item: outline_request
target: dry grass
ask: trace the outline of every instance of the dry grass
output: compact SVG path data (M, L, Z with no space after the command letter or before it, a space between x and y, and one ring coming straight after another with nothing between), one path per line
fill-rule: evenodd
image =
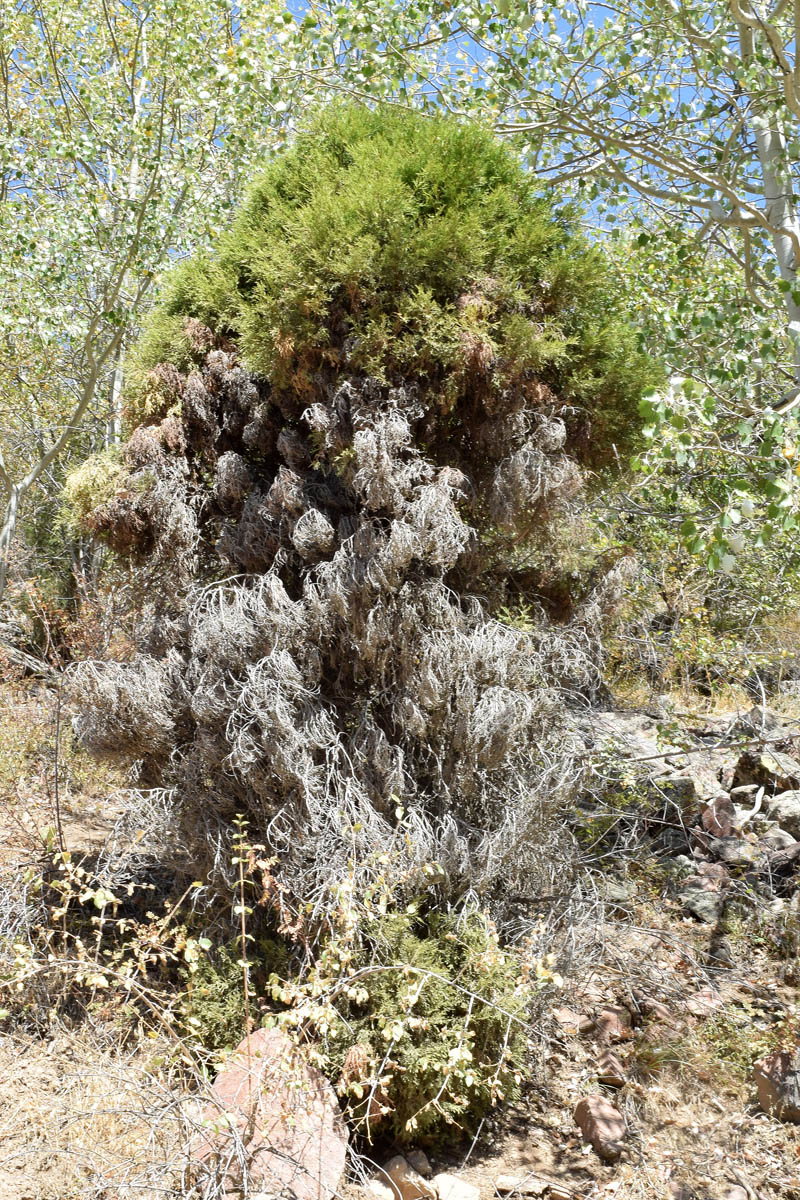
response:
M59 701L56 690L42 684L10 679L0 682L0 863L17 863L57 841L59 819L66 845L83 851L101 844L108 835L118 811L108 798L123 781L119 772L93 758L75 742L68 718L62 710L59 726L59 753L56 759L56 730Z
M151 1197L182 1194L170 1185L179 1180L186 1149L187 1113L164 1062L171 1047L148 1040L127 1053L122 1047L107 1048L86 1029L72 1034L62 1031L50 1040L7 1036L0 1039L0 1191L5 1200L121 1200L127 1196Z
M788 1009L797 999L781 982L781 964L753 946L745 929L734 948L735 966L713 972L705 965L709 931L652 902L652 888L631 906L630 916L609 918L602 901L588 890L561 914L560 968L567 979L563 1002L583 1012L611 1002L638 1003L643 994L664 1001L675 1018L668 1031L643 1018L621 1053L635 1052L638 1067L619 1099L630 1128L628 1148L618 1166L604 1166L581 1145L571 1115L579 1095L596 1089L596 1052L590 1041L553 1026L535 1032L545 1049L546 1078L533 1082L525 1107L491 1129L493 1149L481 1157L477 1146L463 1172L491 1200L497 1174L531 1171L569 1186L577 1200L668 1200L670 1183L686 1183L704 1200L724 1200L734 1183L750 1189L750 1200L797 1200L800 1195L800 1140L797 1129L758 1112L734 1036L740 1026L744 1042L774 1034L768 1007ZM79 1027L54 1020L48 1036L9 1032L0 1038L0 1199L18 1200L215 1200L219 1186L212 1180L190 1185L188 1171L202 1097L208 1086L205 1065L170 1038L121 1024L109 1007L95 1007ZM19 785L35 828L44 829L52 817L46 785L49 695L21 697L13 686L0 691L0 703L22 714L32 741L14 742ZM708 1019L686 1013L685 999L709 984L720 990L725 1007ZM19 860L38 843L26 825L5 856ZM91 835L91 820L80 825L84 798L75 796L74 846ZM546 940L552 945L558 923L555 916ZM786 716L793 716L789 700L780 706ZM756 1001L752 1025L744 1019ZM439 1165L460 1167L463 1158Z
M634 1003L646 996L661 1000L671 1012L669 1023L641 1015L632 1040L613 1048L622 1059L645 1059L650 1070L633 1070L621 1093L599 1087L596 1076L598 1050L590 1035L580 1036L554 1023L549 1045L546 1086L534 1089L520 1112L506 1115L501 1128L492 1132L490 1149L473 1154L463 1173L490 1200L498 1174L533 1175L567 1186L576 1200L674 1200L673 1184L683 1184L699 1200L726 1200L734 1184L744 1188L749 1200L797 1200L800 1195L800 1130L759 1111L744 1062L748 1050L774 1035L776 1025L768 1016L741 1031L745 1046L741 1057L719 1031L720 1022L735 1028L756 998L765 1001L765 1007L791 1007L797 995L779 983L774 963L764 953L754 953L732 970L709 973L702 965L709 930L642 905L631 921L600 920L582 930L575 973L568 982L563 1002L579 1013L589 1014L612 1002ZM628 1123L627 1146L619 1163L605 1166L582 1144L571 1115L580 1096L601 1090L616 1100ZM707 985L721 992L722 1006L709 1017L698 1017L686 1011L686 1000Z

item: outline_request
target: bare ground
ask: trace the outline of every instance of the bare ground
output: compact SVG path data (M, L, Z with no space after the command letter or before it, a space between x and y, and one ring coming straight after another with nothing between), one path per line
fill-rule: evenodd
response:
M800 1200L800 1127L785 1124L757 1109L748 1067L756 1049L771 1046L781 1030L800 1030L796 964L783 960L767 937L753 940L750 931L733 940L730 966L708 966L710 929L687 918L644 877L626 910L611 917L601 905L594 924L581 930L571 973L550 1000L547 1018L536 1034L533 1058L541 1064L522 1104L484 1125L476 1142L433 1162L435 1169L455 1172L478 1187L483 1200L496 1196L495 1182L502 1174L524 1179L533 1195L616 1200ZM47 1036L17 1027L0 1037L0 1199L5 1200L153 1200L190 1194L181 1183L197 1100L185 1063L169 1042L119 1029L100 1003L91 1020L71 1028L60 1018ZM4 863L19 861L52 840L56 817L52 787L43 786L46 766L20 777L0 808ZM600 1090L617 1101L627 1123L626 1145L619 1162L605 1166L582 1141L571 1115L580 1096ZM73 851L97 849L107 837L117 815L100 788L84 792L63 784L59 801L62 837ZM633 1013L632 1029L613 1049L626 1067L627 1081L619 1091L597 1084L598 1030L577 1028L614 1003ZM357 1163L344 1193L355 1196L370 1162Z

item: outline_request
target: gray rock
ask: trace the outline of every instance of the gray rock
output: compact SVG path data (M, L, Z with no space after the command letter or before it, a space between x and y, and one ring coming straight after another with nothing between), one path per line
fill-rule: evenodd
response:
M378 1177L375 1177L368 1180L365 1186L365 1190L372 1200L399 1200L399 1193L396 1188Z
M689 773L675 773L664 776L660 776L657 782L658 789L685 809L691 808L700 803L704 798L705 790L696 777Z
M800 840L800 790L790 790L782 793L766 801L766 810L769 816L784 830L795 838Z
M771 823L763 832L760 837L760 841L771 850L785 850L793 846L796 840L790 833L783 829L777 823Z
M429 1160L425 1152L420 1149L413 1149L405 1152L405 1157L410 1166L424 1178L428 1179L432 1177L433 1171Z
M666 824L658 837L658 847L662 853L669 855L680 855L690 847L690 841L685 827L676 825L671 827Z
M712 853L721 861L727 865L745 867L757 864L764 855L764 851L756 844L747 840L734 837L721 837L713 840L710 848Z
M685 759L679 772L680 776L691 776L700 800L707 800L713 798L720 792L722 775L727 761L732 767L732 757L729 751L718 751L704 750L692 754Z
M707 890L702 887L692 887L681 890L679 899L685 911L700 921L707 924L716 924L722 912L724 903L724 896L718 891Z
M619 880L608 879L603 883L602 892L606 900L611 904L617 906L625 906L629 904L634 900L636 893L636 887L632 882Z
M771 749L749 750L742 754L736 765L733 782L734 788L747 784L763 785L770 793L784 792L794 788L800 788L800 762L785 753Z
M618 751L621 758L632 758L637 760L643 775L670 774L671 768L666 767L662 755L664 748L658 740L656 721L644 714L618 711L594 711L590 716L577 724L588 747L606 746Z
M750 711L739 718L730 730L732 739L759 738L766 738L775 739L783 735L788 735L782 724L781 719L773 710L756 705Z
M480 1200L480 1191L478 1187L457 1176L445 1173L438 1173L433 1180L439 1200Z
M695 869L695 861L686 855L676 855L663 858L661 862L662 867L671 873L682 875L686 875L692 873Z
M747 784L735 787L730 791L730 796L735 805L740 806L747 810L752 809L756 794L759 790L761 785L755 784Z
M792 842L787 848L772 851L769 856L769 865L772 872L781 873L793 870L796 864L800 863L800 840ZM796 891L792 902L800 898L800 891Z
M658 720L644 713L608 710L592 712L591 716L578 721L578 728L588 749L603 747L614 752L621 760L630 759L638 778L676 802L684 795L688 803L714 795L719 791L719 770L725 756L722 752L694 751L689 755L681 752L682 747L664 742Z
M499 1194L514 1193L524 1196L531 1196L540 1197L547 1193L548 1197L553 1195L551 1184L549 1180L536 1176L531 1172L526 1172L518 1176L507 1174L501 1174L494 1180L494 1187Z
M740 832L747 828L754 827L758 824L759 814L748 819L749 815L752 811L753 805L734 805L731 833L734 830Z
M732 949L728 941L724 938L720 938L716 940L712 937L712 943L709 948L708 955L708 961L711 966L719 966L730 967L734 965Z

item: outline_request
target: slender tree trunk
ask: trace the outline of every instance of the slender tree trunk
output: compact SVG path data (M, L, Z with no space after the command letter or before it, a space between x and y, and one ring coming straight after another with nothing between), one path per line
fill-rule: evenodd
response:
M109 392L109 411L106 423L106 436L105 440L107 448L119 444L122 438L122 400L121 402L124 368L124 348L120 345L112 374Z
M148 81L148 33L147 16L142 18L139 71L138 82L132 86L131 97L132 112L131 117L131 129L132 149L125 188L126 199L129 209L138 198L140 178L140 164L136 141L137 130L143 114ZM109 413L106 425L106 448L119 444L122 437L122 394L125 348L121 342L116 355L111 381L109 397Z
M0 527L0 601L2 601L7 583L10 552L17 524L21 494L20 485L16 484L11 487L6 504L2 527Z
M791 286L785 297L788 332L792 342L795 386L800 385L800 308L793 295L798 285L798 265L796 247L800 242L800 224L790 182L783 171L785 150L783 137L778 130L758 129L755 137L762 174L766 214L770 223L778 232L773 233L772 240L781 276Z
M774 231L771 236L781 278L790 285L785 297L788 333L792 343L794 383L796 389L800 384L800 307L794 298L798 279L798 249L800 245L800 222L794 197L791 177L787 165L785 140L782 131L776 127L771 128L757 99L753 98L753 118L752 126L761 171L765 214ZM754 30L748 25L737 21L741 57L746 62L752 62L754 55Z
M104 365L108 358L115 355L121 344L122 330L117 331L98 356L94 352L97 323L95 319L87 332L85 343L87 370L80 397L67 423L56 440L19 481L7 483L7 498L0 533L0 603L3 598L7 584L10 550L17 528L21 504L28 492L57 458L79 428L81 420L96 394L97 385Z

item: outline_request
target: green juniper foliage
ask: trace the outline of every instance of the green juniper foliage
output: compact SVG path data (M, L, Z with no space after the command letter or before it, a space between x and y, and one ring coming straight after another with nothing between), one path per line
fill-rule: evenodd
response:
M563 401L590 411L592 432L582 457L594 462L605 460L612 444L625 451L640 428L636 406L644 388L658 378L658 370L637 349L637 335L620 311L618 292L603 254L577 231L574 210L542 197L513 154L484 129L445 118L349 106L328 108L258 180L229 232L223 235L214 256L196 256L175 271L139 348L129 402L133 419L164 414L163 401L146 381L148 370L163 360L187 370L196 352L186 331L187 316L235 338L247 366L282 391L311 397L317 374L345 367L394 384L413 377L447 413L480 389L499 392L524 380L546 383Z
M339 1080L339 1090L346 1099L348 1114L361 1134L403 1144L441 1145L475 1128L496 1101L516 1098L520 1073L526 1065L528 1020L535 988L522 980L520 955L502 950L494 930L481 912L466 910L460 913L429 913L424 918L408 912L388 912L370 925L350 967L355 986L339 990L333 1013L325 1011L323 1044L328 1075Z

